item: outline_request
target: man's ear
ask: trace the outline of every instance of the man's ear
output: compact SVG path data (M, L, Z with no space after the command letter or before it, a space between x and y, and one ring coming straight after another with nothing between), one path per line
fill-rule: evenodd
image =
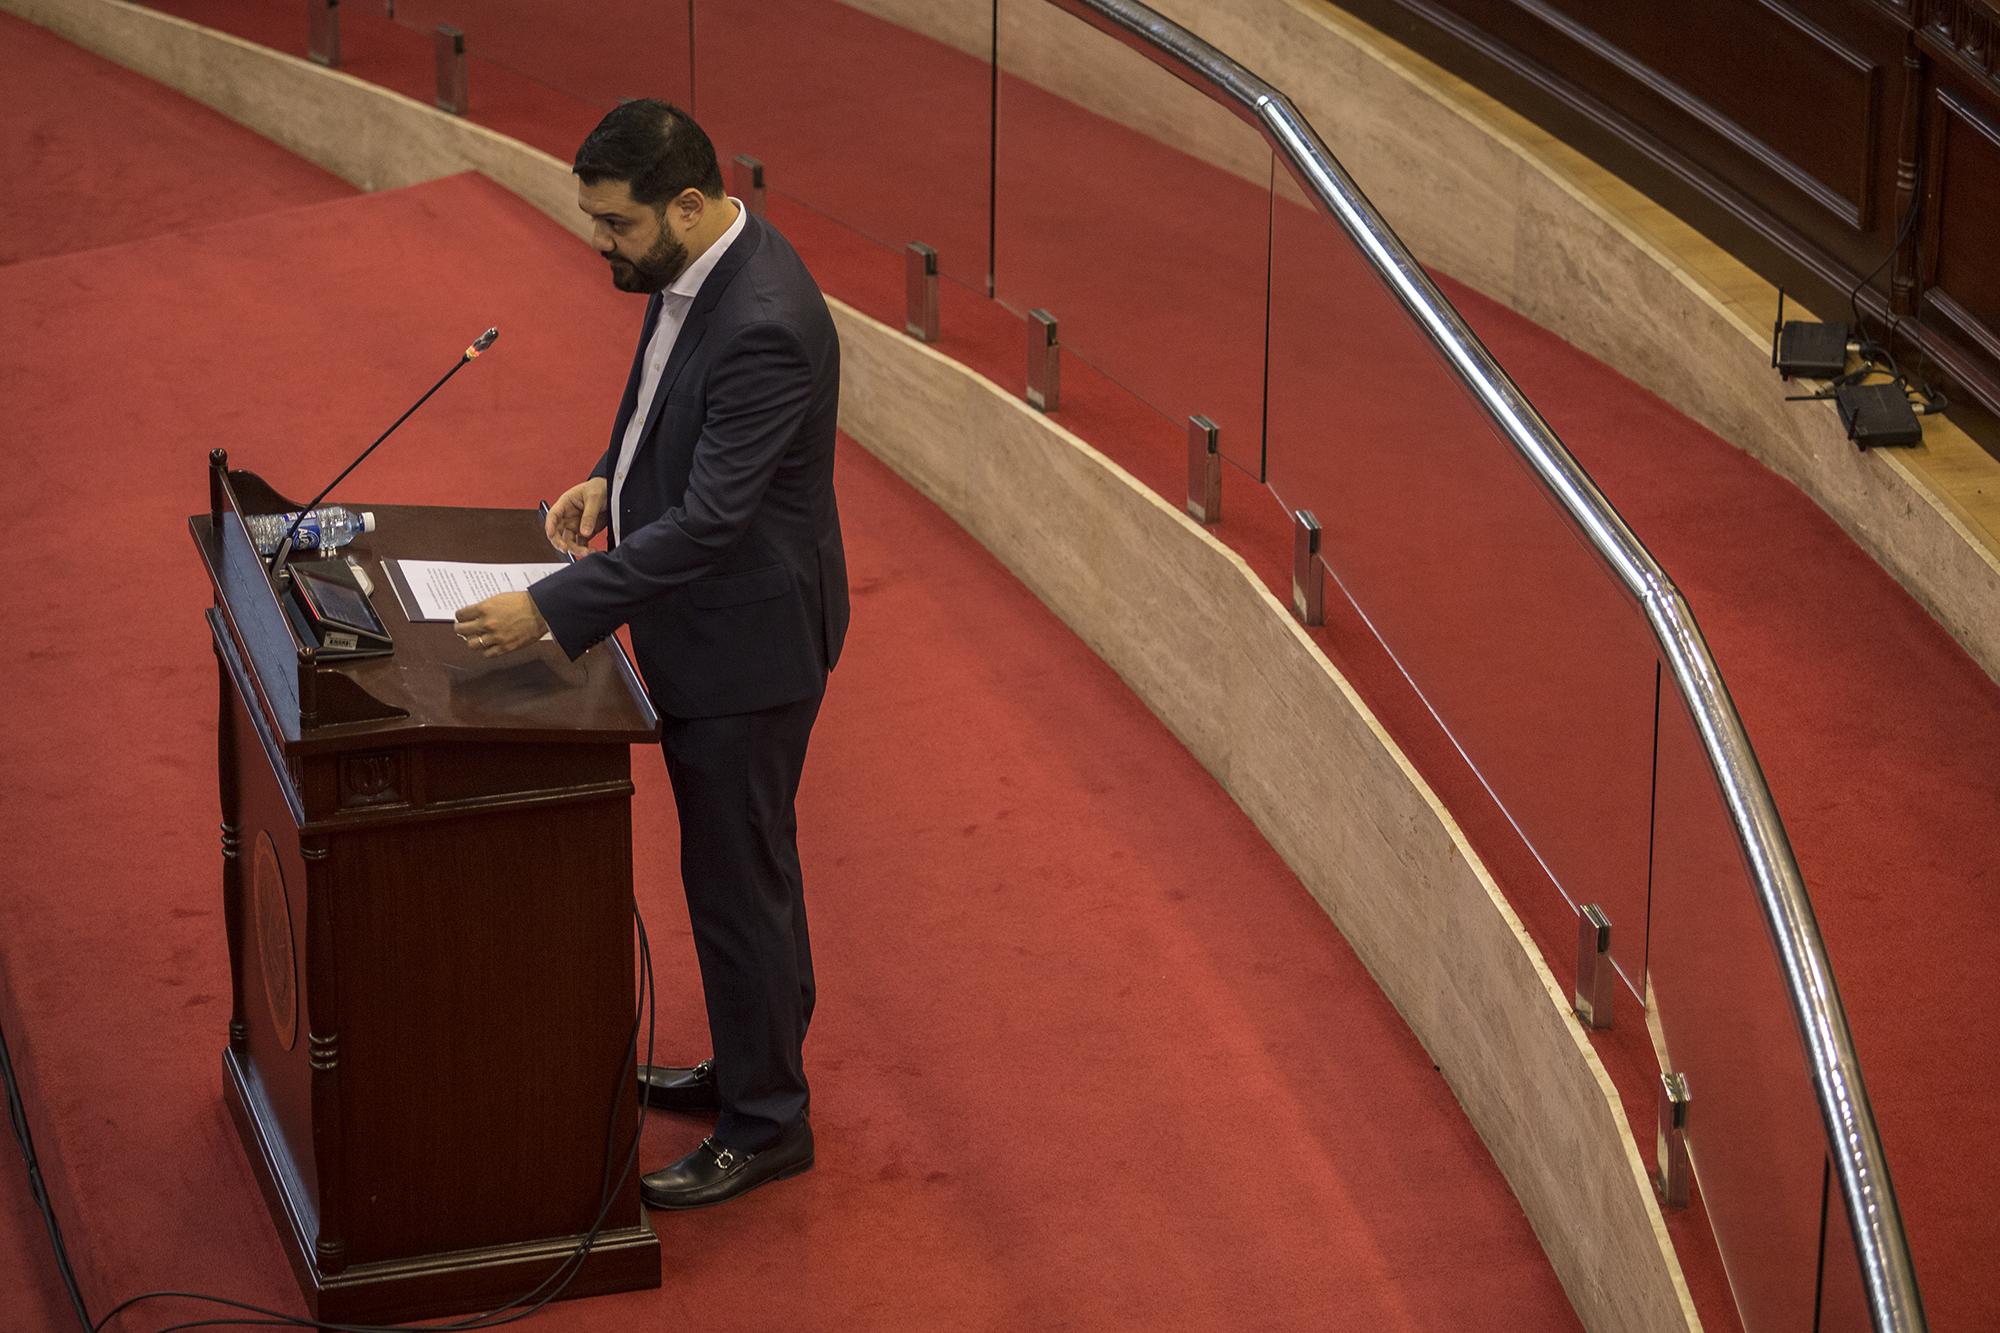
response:
M668 207L683 230L691 230L699 223L704 213L707 201L700 189L691 187L683 191L672 200Z

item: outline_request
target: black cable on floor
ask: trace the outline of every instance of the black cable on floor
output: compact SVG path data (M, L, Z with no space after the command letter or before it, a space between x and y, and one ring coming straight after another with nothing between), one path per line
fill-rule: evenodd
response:
M10 1119L15 1137L22 1151L32 1196L40 1212L54 1251L65 1288L82 1327L88 1331L93 1327L69 1257L58 1220L55 1215L34 1147L25 1107L5 1036L4 1027L0 1027L0 1080L4 1080Z

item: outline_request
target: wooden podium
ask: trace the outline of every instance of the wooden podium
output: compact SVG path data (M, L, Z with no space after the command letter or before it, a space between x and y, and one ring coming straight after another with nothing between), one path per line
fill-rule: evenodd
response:
M395 640L392 656L328 663L289 618L239 515L298 508L217 451L211 457L210 512L189 522L215 591L209 619L219 666L218 762L222 811L222 882L233 991L223 1088L311 1311L322 1320L385 1322L486 1309L530 1292L576 1250L604 1206L608 1138L621 1168L640 1117L631 1048L635 1001L629 746L657 738L657 718L615 639L570 662L552 642L489 661L461 644L447 624L409 622L380 567L388 557L531 563L552 558L537 515L524 511L375 506L379 529L348 548L375 583L371 603ZM615 1191L598 1234L566 1297L659 1285L659 1246L639 1198L636 1168Z

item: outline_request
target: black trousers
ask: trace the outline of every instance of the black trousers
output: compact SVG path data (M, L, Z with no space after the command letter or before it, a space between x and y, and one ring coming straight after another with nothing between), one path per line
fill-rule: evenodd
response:
M801 1051L814 1004L814 983L796 833L795 801L811 732L824 689L806 699L753 713L694 719L663 718L662 744L681 824L681 871L709 1020L720 1113L714 1137L718 1145L753 1152L770 1145L803 1116L808 1096Z

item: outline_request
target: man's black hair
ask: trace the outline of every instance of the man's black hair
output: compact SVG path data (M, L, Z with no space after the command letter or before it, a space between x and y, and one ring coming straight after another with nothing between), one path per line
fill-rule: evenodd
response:
M671 104L655 99L638 99L621 104L606 115L579 147L572 170L585 184L594 186L608 180L626 182L635 201L658 209L690 187L699 189L712 200L724 197L724 186L713 142L688 113Z

